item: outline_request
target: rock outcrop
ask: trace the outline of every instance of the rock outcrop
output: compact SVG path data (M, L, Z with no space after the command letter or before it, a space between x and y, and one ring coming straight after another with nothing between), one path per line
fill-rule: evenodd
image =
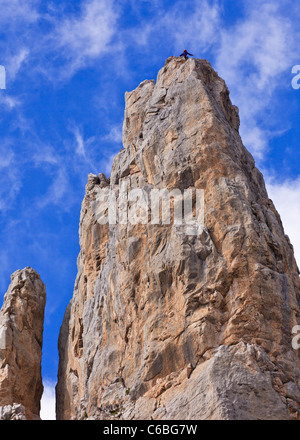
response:
M15 404L11 405L7 405L2 407L0 407L0 420L27 420L24 406L20 404Z
M11 277L11 283L4 297L4 301L0 314L0 419L6 420L11 419L20 420L25 418L29 420L39 419L40 409L40 402L43 391L41 372L41 362L43 335L44 311L46 300L46 292L45 287L38 274L30 267L16 271Z
M291 419L300 417L300 354L292 348L292 329L300 320L300 291L299 272L294 258L292 245L284 232L280 217L268 196L262 176L240 138L238 109L231 102L226 84L205 60L170 57L158 74L157 81L145 81L133 92L127 93L123 137L124 149L116 156L109 180L103 174L89 176L80 217L80 254L78 260L78 272L73 297L64 317L59 340L60 358L57 389L57 419ZM196 232L172 221L168 224L132 223L128 220L101 224L105 214L97 204L105 187L120 196L119 214L124 207L123 189L142 189L147 196L154 189L180 190L195 189L204 190L205 219Z

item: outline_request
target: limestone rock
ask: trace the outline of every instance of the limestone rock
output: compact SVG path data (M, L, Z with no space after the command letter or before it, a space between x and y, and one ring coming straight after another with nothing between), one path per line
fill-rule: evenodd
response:
M38 274L30 267L14 272L11 278L11 283L5 296L2 308L0 312L0 408L0 417L6 418L17 419L25 414L27 419L39 419L40 407L40 401L43 390L41 371L41 362L43 333L44 311L46 299L45 287Z
M25 409L23 405L19 404L15 404L11 405L7 405L3 407L0 407L0 420L27 420L25 414Z
M277 369L260 346L242 343L232 346L222 346L216 349L213 356L196 367L189 378L182 373L178 376L174 376L168 386L164 386L162 381L133 404L127 406L124 418L142 418L146 416L159 420L255 420L259 419L266 420L289 419L287 408L272 386L272 377L269 371L271 366L272 373Z
M82 207L80 223L80 254L73 298L66 312L59 339L60 358L57 389L57 415L59 419L150 419L248 419L299 418L300 361L298 352L292 350L292 329L300 320L300 290L299 273L288 237L284 233L280 217L266 191L263 177L256 167L253 158L243 145L239 133L239 110L231 103L227 86L206 60L170 57L158 74L157 81L146 81L125 97L126 105L123 132L124 148L115 158L110 179L90 174ZM98 199L106 187L121 196L122 188L143 190L147 197L153 189L184 190L191 188L204 190L205 222L195 233L178 224L133 224L129 221L100 224L106 213L99 214ZM127 201L122 199L119 208Z

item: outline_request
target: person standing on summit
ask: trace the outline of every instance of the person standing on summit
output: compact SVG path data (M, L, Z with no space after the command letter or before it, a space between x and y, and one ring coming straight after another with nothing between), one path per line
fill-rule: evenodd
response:
M188 59L188 55L193 56L193 54L188 53L187 50L184 50L182 54L181 53L180 57L184 57L186 61Z

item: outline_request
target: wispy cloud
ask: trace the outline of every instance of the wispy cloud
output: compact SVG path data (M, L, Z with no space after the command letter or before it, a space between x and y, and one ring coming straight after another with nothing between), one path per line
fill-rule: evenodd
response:
M4 108L6 111L10 111L21 105L21 102L19 98L8 93L3 94L3 92L0 96L0 103L2 107L2 111Z
M31 23L36 22L39 18L39 14L38 10L39 0L26 0L26 3L22 0L0 0L0 8L1 12L0 17L0 23L10 27L14 26L18 22L27 23Z
M53 166L58 165L61 160L57 153L52 146L47 145L43 145L42 148L36 148L34 154L32 154L32 159L36 167L48 165Z
M16 197L20 190L22 186L22 178L19 173L18 161L14 152L12 148L12 140L8 138L3 140L0 149L0 211L6 212L14 205Z
M75 123L71 123L73 124L70 124L69 129L73 135L75 140L75 152L81 159L85 159L88 163L89 161L89 155L90 151L89 150L93 145L95 141L95 136L85 139L84 136L82 129L78 127Z
M112 126L111 125L109 132L105 135L103 139L106 140L110 141L117 144L122 144L123 129L121 124L117 124Z
M23 47L19 49L17 53L9 57L6 63L5 67L9 75L8 78L9 81L13 81L16 77L20 70L22 66L28 57L30 52L28 48Z
M41 411L40 415L42 420L56 420L55 407L55 382L52 382L54 381L48 379L44 379L43 382L44 386L44 390L41 402Z
M216 67L231 89L233 100L240 107L242 125L241 130L244 142L257 158L262 158L267 149L271 138L282 133L282 127L277 130L268 128L266 124L259 122L266 113L278 89L285 87L288 82L284 77L285 72L289 71L298 48L296 43L299 30L291 20L283 14L277 1L272 1L259 2L255 1L250 4L245 2L247 15L231 27L222 29L220 35L220 43L217 48Z
M130 30L131 35L137 45L140 45L149 50L153 50L153 42L162 41L169 45L171 50L182 51L185 46L190 50L198 50L196 51L207 50L218 38L218 32L221 22L221 10L218 1L196 0L192 2L180 1L174 2L174 5L167 9L162 10L159 4L154 5L155 11L151 20L147 19L134 29Z
M48 187L47 192L42 196L41 196L39 201L36 206L40 209L50 205L57 205L64 206L67 210L70 203L70 192L68 191L71 187L68 174L64 166L60 166L56 171L55 177L53 178L52 182Z
M7 79L8 83L14 80L28 56L30 52L29 46L34 45L35 40L34 37L34 29L40 17L38 10L40 2L39 0L26 0L26 2L22 0L0 0L0 22L1 30L5 36L0 42L1 64L5 66L7 73Z
M86 155L86 148L83 136L80 131L78 127L74 127L74 129L73 131L76 142L76 153L77 155L85 157Z
M93 62L109 52L114 38L117 34L118 4L113 0L82 0L74 11L68 7L68 2L62 2L57 8L50 3L42 11L41 0L0 0L0 23L6 34L5 42L0 43L2 63L6 66L9 79L14 80L24 64L28 61L32 73L42 74L53 81L68 80L79 70L88 66Z
M282 182L278 182L275 178L269 176L267 179L267 187L270 197L274 202L276 208L280 214L284 225L285 231L290 238L293 245L297 262L300 268L300 231L299 227L300 213L300 205L299 201L300 187L300 176L295 179L287 179Z
M201 0L195 0L192 5L185 6L185 2L177 2L174 7L163 16L160 21L160 26L165 26L168 32L172 31L172 34L174 38L174 48L177 48L181 50L188 44L199 51L204 49L207 50L218 38L218 33L217 31L221 24L220 7L218 2L214 1Z
M54 55L64 58L63 67L60 71L61 77L66 78L70 77L78 70L87 66L92 61L107 53L110 48L110 44L117 31L117 22L118 16L117 9L117 5L114 1L104 0L89 0L82 3L80 14L60 20L55 19L54 31L47 36Z

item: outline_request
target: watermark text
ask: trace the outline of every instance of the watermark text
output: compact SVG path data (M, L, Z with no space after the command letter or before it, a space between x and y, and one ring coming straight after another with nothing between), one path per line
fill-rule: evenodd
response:
M192 188L186 189L182 191L178 188L171 190L165 189L155 189L147 190L143 188L136 188L130 189L130 182L124 180L117 191L110 188L102 188L97 195L95 203L95 209L97 222L102 225L108 224L111 225L128 225L148 224L155 225L172 225L182 227L187 235L198 235L204 226L204 190Z
M292 340L292 346L294 350L299 350L300 348L300 325L295 325L292 330L292 334L296 334Z

